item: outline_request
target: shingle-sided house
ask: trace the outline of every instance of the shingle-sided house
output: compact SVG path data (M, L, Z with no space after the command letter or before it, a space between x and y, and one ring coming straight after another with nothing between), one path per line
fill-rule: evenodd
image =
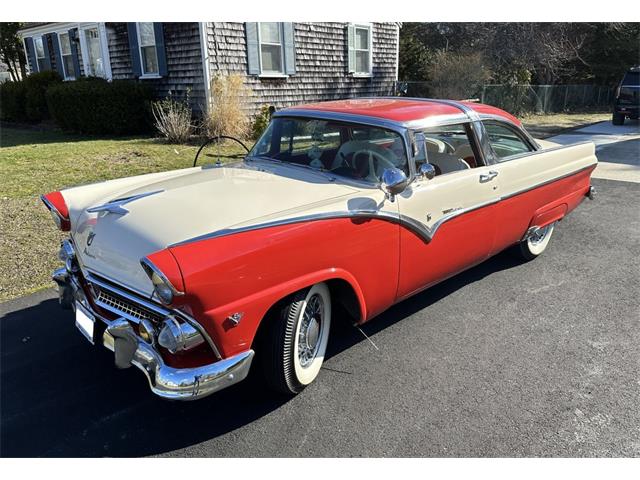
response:
M189 90L190 103L195 111L203 111L209 103L211 79L218 74L241 73L252 93L246 107L253 112L263 105L272 105L278 108L297 103L352 97L392 94L398 73L399 23L367 23L357 24L333 22L311 23L270 22L262 23L199 22L195 23L50 23L28 24L21 32L30 71L56 70L67 80L72 81L82 76L98 76L108 79L136 79L151 85L159 98L172 94L181 99Z

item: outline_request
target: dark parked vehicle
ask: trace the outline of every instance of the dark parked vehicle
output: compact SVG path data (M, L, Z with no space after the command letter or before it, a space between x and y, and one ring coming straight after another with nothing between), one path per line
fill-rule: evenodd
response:
M613 125L622 125L626 117L638 120L640 108L640 65L630 69L625 75L616 92L614 103L614 109L612 119Z

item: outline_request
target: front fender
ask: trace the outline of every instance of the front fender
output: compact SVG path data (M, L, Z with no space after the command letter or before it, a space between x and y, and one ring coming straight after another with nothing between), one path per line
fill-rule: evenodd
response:
M184 302L213 338L224 356L235 354L250 347L261 321L270 308L280 300L296 291L319 282L337 279L347 282L355 293L361 312L361 322L384 310L394 303L397 291L399 262L399 225L382 220L374 219L369 220L341 218L303 222L291 225L277 226L184 244L170 248L182 271L185 288ZM239 323L229 317L235 314L241 317Z

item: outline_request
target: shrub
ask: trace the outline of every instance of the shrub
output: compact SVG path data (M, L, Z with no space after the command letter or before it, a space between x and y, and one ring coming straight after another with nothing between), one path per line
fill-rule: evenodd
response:
M58 73L54 71L44 71L30 75L24 80L25 90L25 116L28 121L36 123L50 118L50 113L48 109L46 98L46 93L49 87L53 85L62 83L62 79Z
M481 53L466 53L441 50L435 54L432 64L428 68L431 80L431 94L437 98L455 99L459 100L476 96L481 89L483 84L490 78L491 72L486 66Z
M150 104L152 97L152 92L147 86L133 81L119 80L108 82L102 79L88 78L72 82L67 82L53 86L47 91L47 100L52 117L63 130L91 134L131 134L149 131L151 124Z
M265 105L260 108L259 113L255 117L252 126L252 138L257 140L260 137L267 127L270 121L271 117L271 108L269 105Z
M25 102L25 85L23 81L15 82L5 82L0 85L0 119L5 121L22 122L26 121Z
M152 111L155 122L154 123L157 130L171 143L183 143L188 141L193 132L193 125L191 121L191 109L188 103L188 98L184 101L177 101L170 98L169 98L152 103Z
M245 111L246 102L250 92L244 85L243 77L237 73L230 75L218 75L211 81L211 101L208 113L204 119L204 129L207 135L211 137L225 135L243 138L247 138L250 132L250 123Z

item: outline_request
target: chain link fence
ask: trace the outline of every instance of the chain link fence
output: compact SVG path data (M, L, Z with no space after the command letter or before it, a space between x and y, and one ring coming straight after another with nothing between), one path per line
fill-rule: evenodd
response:
M532 113L554 113L572 111L596 111L609 110L613 102L615 93L615 87L592 85L505 85L491 84L485 85L475 91L470 91L463 97L469 99L476 99L481 102L501 108L513 114ZM422 97L436 96L431 91L429 82L397 82L396 91L399 96Z

